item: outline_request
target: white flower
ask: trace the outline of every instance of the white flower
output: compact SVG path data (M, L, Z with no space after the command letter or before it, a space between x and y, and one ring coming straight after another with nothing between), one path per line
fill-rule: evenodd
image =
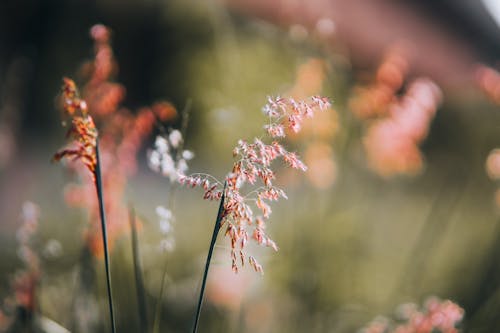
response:
M167 220L172 220L173 216L172 211L162 206L157 206L156 208L156 212L158 216L162 219Z
M180 131L178 130L173 130L169 135L169 141L170 143L173 148L178 148L180 143L182 142L182 135Z
M167 234L173 229L171 224L170 221L165 219L161 219L159 225L160 225L160 229L161 233L165 235Z
M165 154L161 162L161 173L165 176L169 176L175 173L176 170L174 161L170 155L166 154Z
M149 160L148 158L150 168L158 172L160 169L161 160L161 156L159 152L155 150L150 150L149 153Z
M182 159L181 158L178 162L177 167L177 173L182 174L186 174L184 173L188 170L188 166L186 160Z
M169 150L168 142L165 138L161 136L157 136L155 142L156 151L160 154L164 154L168 152Z
M188 150L184 150L182 153L182 158L185 160L192 160L190 159L194 158L194 153L192 151Z

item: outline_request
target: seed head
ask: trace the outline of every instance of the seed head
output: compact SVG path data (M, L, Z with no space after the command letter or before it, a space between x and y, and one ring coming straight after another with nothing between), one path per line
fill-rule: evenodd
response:
M303 119L311 117L317 110L327 110L330 106L330 102L324 97L315 96L306 101L297 101L292 98L268 97L268 102L262 109L270 122L264 126L269 142L265 139L255 138L252 143L245 140L239 140L233 151L234 163L231 171L225 177L226 186L224 208L221 225L225 227L225 234L229 239L231 246L231 258L233 271L237 272L240 266L244 265L246 258L245 248L250 238L259 245L278 250L276 243L265 233L265 222L273 212L269 203L287 197L284 191L273 184L276 177L272 167L273 161L280 158L284 161L286 166L306 172L307 168L296 153L287 151L277 140L284 138L287 130L294 132L299 132ZM201 186L204 190L204 199L219 200L222 196L222 183L213 177L205 174L194 174L187 176L181 173L178 179L180 183L192 187ZM248 262L255 271L262 273L264 269L253 256L248 256Z

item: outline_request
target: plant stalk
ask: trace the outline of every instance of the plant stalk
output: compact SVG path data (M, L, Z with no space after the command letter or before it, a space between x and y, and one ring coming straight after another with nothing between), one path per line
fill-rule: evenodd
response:
M97 139L96 141L96 165L94 173L95 177L95 182L99 205L100 218L101 222L101 227L104 250L105 270L106 274L107 292L111 325L111 329L112 333L116 333L116 329L112 296L112 288L110 272L109 252L108 247L106 225L106 221L104 207L102 179L100 164L99 147Z
M213 252L219 231L221 226L221 222L223 215L225 197L225 193L226 183L224 186L216 220L215 223L211 241L206 261L205 268L202 280L201 288L199 296L193 329L192 333L196 333L197 331L201 310L205 289L209 268Z
M138 306L141 329L143 332L147 332L149 328L147 311L147 307L144 284L143 279L141 268L141 262L139 252L139 246L137 230L136 223L136 216L134 208L129 204L129 217L131 230L133 263L135 280L136 284L136 290Z

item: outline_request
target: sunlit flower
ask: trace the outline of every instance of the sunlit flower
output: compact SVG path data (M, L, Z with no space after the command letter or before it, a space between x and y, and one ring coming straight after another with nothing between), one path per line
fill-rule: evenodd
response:
M174 222L174 216L170 210L162 206L157 206L156 211L159 218L159 225L160 233L162 234L162 238L160 242L160 250L163 251L170 252L174 250L175 246L175 239L173 235L173 227L172 223Z
M98 203L96 199L93 172L95 168L95 146L97 135L96 125L99 125L99 142L100 162L103 190L105 194L105 209L107 217L109 249L111 250L117 238L128 232L128 210L124 195L129 177L137 173L137 155L143 142L150 134L156 122L170 120L176 116L175 108L169 103L159 102L150 107L143 107L133 113L120 105L125 96L125 87L111 79L119 71L111 47L111 31L103 25L96 25L89 31L94 44L94 58L83 65L82 74L85 80L82 90L82 96L79 96L75 83L68 79L64 80L61 102L65 115L74 119L69 135L74 140L66 149L56 154L56 159L66 158L72 161L76 159L84 163L84 169L80 163L69 163L68 166L74 170L80 179L80 183L67 184L65 191L65 199L70 206L87 209L90 223L84 234L86 245L96 257L102 258L104 254L100 232ZM85 167L91 170L91 175L86 171Z
M188 161L195 157L193 151L182 149L183 138L181 132L178 130L172 130L169 135L165 137L161 136L156 137L154 149L148 151L148 159L149 165L152 170L161 174L169 178L171 182L176 181L180 175L184 175L188 170L187 160Z
M273 161L281 157L287 166L304 171L308 168L299 158L296 153L288 151L275 140L285 136L284 128L294 131L298 131L304 118L309 117L317 111L330 109L330 102L324 97L315 96L306 101L297 101L293 98L275 97L269 97L268 102L263 108L263 113L269 117L269 124L263 126L271 140L269 144L256 137L251 143L240 139L232 152L236 160L231 171L225 178L225 195L224 208L221 224L226 229L225 234L230 239L232 267L235 272L247 261L255 271L263 273L263 269L255 257L246 255L245 250L246 245L250 239L254 240L257 244L279 250L276 244L265 232L265 220L269 218L272 211L269 202L283 198L287 198L285 192L274 185L275 174L271 167ZM222 182L206 174L194 174L187 176L180 173L178 181L192 188L198 186L204 188L204 198L211 200L220 200L222 196ZM254 207L259 213L254 215ZM250 188L246 191L245 183Z
M375 82L367 87L355 87L355 93L350 102L350 109L366 126L363 143L370 168L383 177L388 177L405 174L414 175L420 172L424 165L424 158L419 146L427 136L433 118L442 98L442 93L439 87L431 80L427 78L418 78L409 83L403 92L406 74L408 70L408 64L401 49L395 48L388 53L378 68Z
M63 109L67 115L71 117L71 125L68 131L67 136L73 140L68 147L56 153L53 158L56 162L67 157L75 160L79 160L93 173L95 170L97 162L96 155L96 148L98 133L92 118L88 113L86 102L78 97L78 92L75 84L71 79L65 78L63 81L62 93Z

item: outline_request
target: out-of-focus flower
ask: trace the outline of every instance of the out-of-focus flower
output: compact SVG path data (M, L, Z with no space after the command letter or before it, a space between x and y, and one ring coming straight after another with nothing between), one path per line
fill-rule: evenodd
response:
M173 227L172 223L174 222L174 216L170 210L162 206L157 206L156 211L159 218L159 225L160 233L162 234L162 238L160 242L160 251L172 252L175 248L175 239L173 235Z
M440 91L432 81L425 79L415 81L410 87L407 93L398 104L393 104L388 116L369 125L363 141L370 166L379 174L386 177L399 174L416 174L423 168L423 157L418 146L425 138L439 102L440 96Z
M250 276L244 273L237 275L233 274L229 268L225 266L212 267L210 273L212 277L208 280L207 289L207 298L211 303L228 308L230 310L236 311L239 310L252 280Z
M305 143L305 158L306 164L312 169L307 174L307 178L313 186L319 189L326 189L333 185L336 177L336 167L333 150L331 147L332 141L337 133L339 128L338 115L334 109L329 108L328 112L317 113L314 117L304 120L300 133L293 133L288 137L294 140L300 140ZM315 95L321 92L326 76L327 66L324 60L317 58L311 58L298 67L294 86L290 89L289 94L296 98L301 99L311 95ZM291 173L289 178L288 183L293 182L293 176Z
M395 48L387 55L377 70L375 83L367 87L356 87L354 95L350 102L351 111L361 120L365 123L366 127L363 143L366 153L369 166L377 173L385 178L401 174L414 175L420 172L424 165L424 158L419 148L420 144L427 136L430 125L442 98L441 90L434 82L426 78L418 78L411 82L404 93L400 94L404 84L408 66L401 49Z
M91 28L90 35L94 42L94 59L84 64L82 71L85 81L82 91L82 100L78 96L74 82L69 80L65 84L62 96L63 108L68 115L84 113L91 117L99 127L99 141L101 169L108 228L108 239L111 250L116 239L129 231L127 208L124 198L128 178L137 172L137 154L143 142L151 132L156 121L169 121L178 114L170 103L159 102L150 107L143 107L134 113L120 106L125 96L125 89L120 83L112 82L112 78L118 71L111 46L111 31L103 25L96 25ZM87 246L96 257L103 257L103 247L100 232L98 203L96 197L93 179L77 165L73 163L68 165L80 176L80 183L71 183L66 186L65 199L69 205L86 209L89 214L89 226L84 236ZM70 147L70 153L66 152L64 156L86 153L84 161L91 167L96 161L90 153L91 144L86 151L78 147ZM95 148L91 151L95 156ZM95 129L93 121L91 126Z
M496 70L490 67L483 65L479 65L475 72L475 76L476 82L479 87L494 104L500 105L500 73Z
M441 300L435 297L431 297L425 303L424 307L420 309L414 304L405 304L399 307L398 315L400 323L402 321L404 323L397 324L385 318L382 321L379 317L361 330L362 333L430 333L437 331L445 333L456 333L460 331L455 327L463 319L464 311L461 307L449 300Z
M325 189L330 187L336 179L337 175L337 168L335 163L331 146L323 142L316 142L318 143L310 144L307 148L304 157L305 162L309 169L307 177L313 186L320 189Z
M350 110L360 119L367 119L386 116L389 112L390 105L397 100L397 92L402 88L408 69L408 64L404 55L403 49L399 47L395 47L390 49L377 69L375 82L367 86L358 86L354 88L354 94L349 103Z
M300 130L303 120L312 116L318 110L326 110L330 108L330 101L324 97L314 96L307 100L298 101L292 98L277 97L273 98L269 97L268 102L263 108L263 112L269 118L269 123L264 127L272 143L266 143L260 139L256 138L251 143L240 139L232 154L236 159L231 172L225 176L225 198L221 226L225 226L226 230L225 235L230 239L232 267L235 272L247 261L255 271L263 273L262 267L253 256L247 256L244 249L251 238L260 245L278 249L275 243L265 232L265 220L269 218L272 210L268 202L275 201L281 198L287 198L285 192L273 184L275 174L271 167L273 161L280 157L290 168L306 171L307 167L298 157L295 153L288 151L276 141L282 137L282 132L268 130L280 126L292 131ZM204 199L220 200L222 196L222 183L207 174L195 174L188 176L180 173L179 182L188 186L194 187L198 186L204 189ZM260 215L254 215L254 207L259 211ZM251 188L247 191L243 191L245 184ZM253 231L248 230L253 227Z
M183 139L181 132L178 130L172 130L169 135L165 137L161 136L157 136L155 142L155 148L148 151L148 160L150 168L156 172L161 173L163 176L168 177L171 182L174 182L178 179L179 175L184 175L188 169L187 161L188 161L195 157L192 151L182 149Z
M497 149L494 149L490 152L486 161L486 170L489 177L493 180L500 180L500 149L496 148Z

